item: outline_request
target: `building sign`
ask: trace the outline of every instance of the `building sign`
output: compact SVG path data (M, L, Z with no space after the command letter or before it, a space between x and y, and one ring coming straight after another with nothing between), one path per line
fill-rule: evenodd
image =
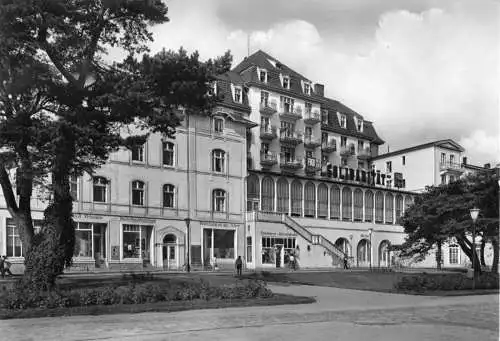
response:
M264 236L284 237L290 237L288 236L295 237L298 235L294 233L284 232L271 232L261 231L261 235Z
M111 249L111 259L114 260L118 260L120 259L119 246L112 246Z
M127 222L128 221L140 222L142 224L149 224L153 225L157 222L154 220L141 218L139 217L125 217L120 220Z
M100 216L88 214L73 214L73 218L76 219L85 219L102 220L103 218L103 216Z
M209 222L205 222L201 221L200 224L201 228L216 229L237 229L240 225L241 224L229 223L223 223Z

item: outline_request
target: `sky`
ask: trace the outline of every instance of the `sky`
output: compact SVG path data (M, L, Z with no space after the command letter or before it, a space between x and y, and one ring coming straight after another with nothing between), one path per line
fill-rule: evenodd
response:
M494 0L238 0L168 0L170 22L153 27L154 41L150 46L152 54L162 49L177 49L182 46L190 52L198 50L202 59L219 56L229 49L234 57L233 67L247 55L261 49L313 81L325 85L325 95L340 101L373 122L378 134L387 142L382 148L382 152L390 151L436 140L451 138L465 148L469 163L480 165L489 162L495 164L500 161L499 91L500 87L499 66L499 24L500 4Z

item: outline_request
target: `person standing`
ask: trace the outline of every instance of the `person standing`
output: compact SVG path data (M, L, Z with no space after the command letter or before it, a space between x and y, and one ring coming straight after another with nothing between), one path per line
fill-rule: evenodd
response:
M344 261L344 269L349 269L348 264L348 260L347 256L344 256L343 263Z
M238 257L235 263L236 268L237 272L237 274L240 278L242 274L242 261L241 256L238 256Z
M293 254L294 253L290 253L289 258L289 260L292 270L295 270L295 258Z

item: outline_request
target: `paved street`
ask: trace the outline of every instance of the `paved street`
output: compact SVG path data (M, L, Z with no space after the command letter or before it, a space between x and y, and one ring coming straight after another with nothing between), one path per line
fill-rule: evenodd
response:
M270 286L276 292L313 296L317 297L318 303L305 305L243 308L191 311L175 313L151 313L98 316L84 316L0 321L1 335L9 335L8 340L270 340L367 340L460 340L469 341L498 340L498 295L488 295L453 297L431 297L398 295L333 288L304 286Z

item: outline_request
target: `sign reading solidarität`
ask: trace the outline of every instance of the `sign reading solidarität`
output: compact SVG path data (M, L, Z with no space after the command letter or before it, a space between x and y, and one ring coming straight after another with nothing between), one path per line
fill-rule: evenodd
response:
M103 217L101 216L86 214L73 214L73 218L78 219L103 219Z
M223 223L209 222L205 222L201 221L200 224L201 228L221 229L237 229L240 225L241 224L229 223Z
M273 232L261 231L261 235L272 236L298 236L294 233L284 232Z

